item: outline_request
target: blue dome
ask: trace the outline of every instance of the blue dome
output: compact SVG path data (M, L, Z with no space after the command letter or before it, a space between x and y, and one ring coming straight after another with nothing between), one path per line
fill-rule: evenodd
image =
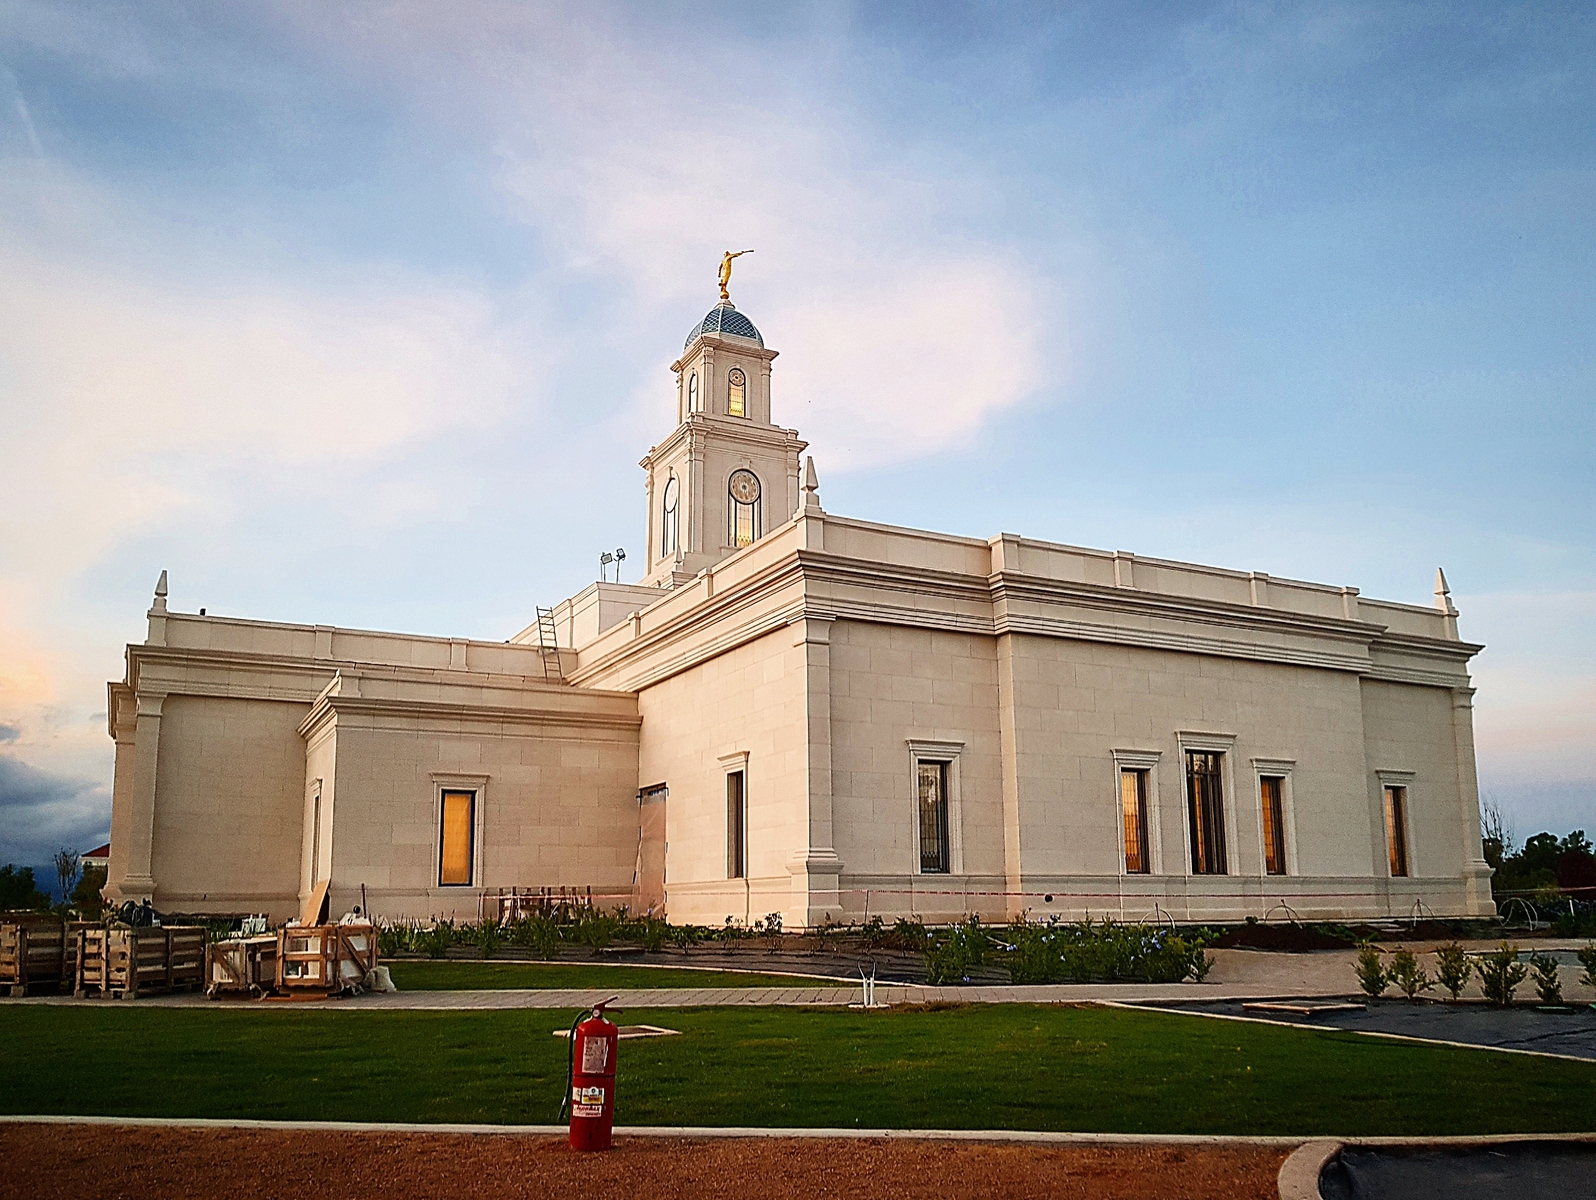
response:
M684 344L684 349L692 344L700 336L706 334L721 334L748 339L757 342L762 349L764 345L761 334L749 319L738 311L729 301L723 301L715 306L690 332Z

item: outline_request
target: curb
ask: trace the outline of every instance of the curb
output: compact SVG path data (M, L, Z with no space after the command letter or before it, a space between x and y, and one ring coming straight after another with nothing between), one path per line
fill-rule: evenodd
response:
M1596 1133L1570 1133L1566 1134L1512 1134L1477 1136L1417 1137L1373 1137L1338 1140L1324 1139L1309 1141L1299 1146L1282 1165L1276 1179L1280 1200L1323 1200L1319 1185L1324 1168L1347 1146L1425 1147L1430 1146L1466 1147L1499 1145L1530 1142L1596 1143Z
M1308 1139L1296 1137L1232 1135L1142 1134L1001 1130L906 1130L878 1129L650 1126L615 1126L616 1136L697 1139L740 1138L835 1139L858 1140L876 1139L1102 1145L1227 1145L1281 1148L1298 1146ZM0 1124L91 1125L117 1127L264 1130L283 1131L565 1137L568 1131L565 1125L448 1124L207 1118L153 1118L45 1115L0 1115Z

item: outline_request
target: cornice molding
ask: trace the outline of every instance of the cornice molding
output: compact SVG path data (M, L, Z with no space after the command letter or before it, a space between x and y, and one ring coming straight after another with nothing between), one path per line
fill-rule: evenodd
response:
M425 725L428 721L445 721L454 724L470 721L495 725L520 725L540 727L565 727L578 730L614 729L636 732L642 725L641 717L615 714L468 704L450 704L431 701L415 701L330 695L321 698L299 725L299 734L307 739L331 719L341 723L345 716L374 718L387 717L403 720L408 728ZM438 732L459 732L455 728Z

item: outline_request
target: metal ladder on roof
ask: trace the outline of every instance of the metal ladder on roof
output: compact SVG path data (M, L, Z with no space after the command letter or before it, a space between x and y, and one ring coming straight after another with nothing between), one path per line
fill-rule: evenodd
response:
M564 683L563 671L557 641L557 630L552 609L536 607L538 641L544 666L545 680L553 682Z

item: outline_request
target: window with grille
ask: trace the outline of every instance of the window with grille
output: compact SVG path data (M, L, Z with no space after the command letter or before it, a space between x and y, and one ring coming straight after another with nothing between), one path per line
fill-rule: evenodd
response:
M1191 869L1194 874L1227 874L1223 796L1223 753L1189 750L1186 754L1188 793L1188 813L1191 849Z
M1122 770L1120 774L1124 861L1126 873L1150 873L1150 868L1147 802L1147 772L1143 770Z
M747 814L745 776L744 771L733 771L726 774L727 800L727 878L745 878L747 874L746 821Z
M1284 778L1265 776L1260 779L1261 813L1266 875L1283 875L1287 874L1283 798Z
M679 542L679 485L677 477L673 474L669 477L664 490L661 534L660 543L660 557L665 558L676 553Z
M949 826L948 784L949 764L945 762L919 761L918 766L918 792L920 867L922 873L949 873L951 860Z
M1407 788L1398 786L1387 786L1384 790L1386 827L1390 873L1392 877L1406 877L1409 873L1406 821L1406 802Z
M473 882L474 830L476 792L447 790L442 793L439 880L440 886L471 886Z
M742 547L750 544L761 536L760 502L762 489L759 480L750 470L742 469L732 472L728 482L729 514L729 532L730 544L734 547Z

